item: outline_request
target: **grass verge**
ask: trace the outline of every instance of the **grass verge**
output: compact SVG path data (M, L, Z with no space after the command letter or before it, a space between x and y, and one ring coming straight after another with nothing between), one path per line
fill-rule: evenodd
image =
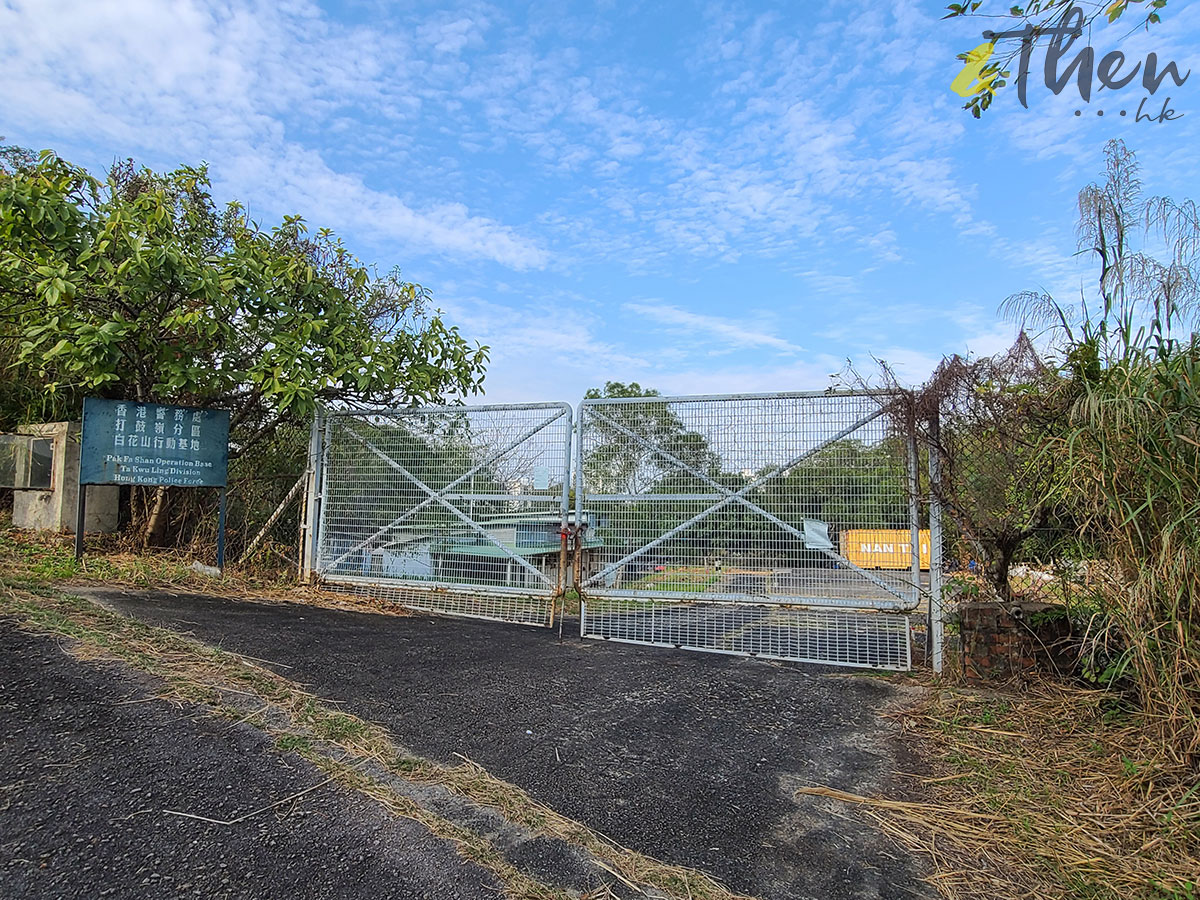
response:
M48 583L68 588L70 584L88 583L106 586L171 589L203 594L218 591L223 595L264 602L287 602L354 610L364 610L402 616L411 614L395 602L361 595L323 590L297 583L293 572L270 568L231 567L218 579L193 569L191 556L181 551L134 552L120 535L97 535L88 537L89 549L82 561L76 563L71 536L13 529L8 524L8 515L0 517L0 579L14 587L36 590Z

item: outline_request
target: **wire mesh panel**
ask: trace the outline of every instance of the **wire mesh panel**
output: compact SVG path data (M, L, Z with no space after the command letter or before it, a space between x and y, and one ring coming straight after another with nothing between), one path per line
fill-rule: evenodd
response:
M315 569L326 585L394 600L415 609L528 624L551 625L554 598L561 590L562 533L566 526L572 413L565 403L409 409L380 412L339 411L326 413L322 440L320 506Z
M773 605L637 600L601 597L587 600L582 628L585 637L669 647L853 667L907 670L911 667L910 616L904 614L840 609L816 609Z
M812 647L850 647L857 638L822 643L831 628L877 629L879 641L902 640L908 665L908 630L905 616L817 615L815 609L905 612L917 606L928 561L928 535L918 530L912 501L909 435L898 433L884 411L887 397L871 393L821 393L587 400L581 405L577 450L576 519L584 526L579 581L588 603L584 635L796 659L814 659ZM871 656L829 649L826 660L854 664ZM770 610L771 605L810 609ZM879 659L900 659L888 650ZM598 614L598 600L609 601Z

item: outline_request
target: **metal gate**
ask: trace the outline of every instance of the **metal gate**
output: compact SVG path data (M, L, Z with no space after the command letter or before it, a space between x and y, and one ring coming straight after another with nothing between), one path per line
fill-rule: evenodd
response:
M583 597L581 633L586 637L852 666L907 669L911 664L909 612L919 604L922 576L915 487L916 457L909 436L896 431L885 413L886 395L860 392L805 393L585 400L580 407L576 453L576 521L581 529L577 584Z
M326 410L317 417L312 438L313 473L307 521L318 523L307 549L311 567L326 586L397 601L413 609L536 625L551 626L567 565L568 493L572 412L568 404L533 404L419 408L384 411Z

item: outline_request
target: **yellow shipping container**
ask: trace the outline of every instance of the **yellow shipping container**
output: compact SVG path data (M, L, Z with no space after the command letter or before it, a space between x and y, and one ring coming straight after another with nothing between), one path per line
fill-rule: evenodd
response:
M871 529L855 529L841 532L840 542L842 555L853 564L864 569L909 569L911 565L911 534L909 530ZM928 529L919 531L919 548L920 568L928 571L930 564L930 533Z

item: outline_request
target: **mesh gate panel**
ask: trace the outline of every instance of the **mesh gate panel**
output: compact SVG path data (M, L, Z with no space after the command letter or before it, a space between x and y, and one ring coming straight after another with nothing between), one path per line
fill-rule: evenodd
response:
M906 611L918 605L921 584L914 576L908 437L895 431L883 410L886 397L868 393L823 393L588 400L581 405L577 455L577 519L585 524L580 581L588 603L584 635L714 650L889 667L908 663L908 619L847 610Z
M834 609L813 609L773 605L640 601L612 598L590 598L583 606L582 632L584 637L686 649L854 667L907 670L911 667L910 617L902 614Z
M377 579L358 579L340 576L324 583L324 588L335 592L393 603L415 611L535 626L552 625L550 603L547 598L531 594L479 590L475 588L454 588L428 585L410 586L402 582L382 582Z
M321 504L316 570L328 585L394 600L417 609L547 626L552 621L552 601L560 585L561 530L566 522L572 411L566 404L523 405L429 408L380 412L328 412L323 436Z

